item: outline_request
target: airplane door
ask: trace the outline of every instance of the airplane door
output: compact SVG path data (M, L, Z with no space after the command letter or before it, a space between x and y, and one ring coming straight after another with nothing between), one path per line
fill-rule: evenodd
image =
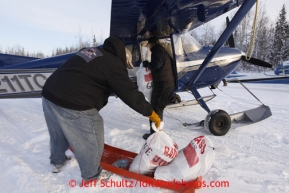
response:
M175 59L174 58L172 44L171 45L172 39L170 38L162 38L164 39L159 39L160 43L168 52L172 58L173 59L172 64L173 62L173 69L175 78L176 86L176 90L178 86L178 79L177 75ZM147 48L148 41L143 41L140 43L140 47L141 59L143 61L151 61L151 51Z
M132 63L134 66L134 68L132 69L128 69L128 74L130 78L132 78L136 76L136 72L138 69L141 62L141 58L139 48L140 47L136 44L132 44L130 45L126 45L125 47L131 51L132 57Z

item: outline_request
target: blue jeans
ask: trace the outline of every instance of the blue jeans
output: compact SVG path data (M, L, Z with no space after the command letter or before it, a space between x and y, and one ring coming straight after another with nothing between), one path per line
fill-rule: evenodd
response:
M83 111L79 111L63 108L54 104L43 97L42 100L44 114L50 137L50 148L51 154L50 159L52 164L56 166L63 165L67 159L65 152L71 145L80 168L82 178L87 181L97 179L102 171L100 164L101 157L103 152L104 144L104 131L103 120L99 113L96 109L92 109Z

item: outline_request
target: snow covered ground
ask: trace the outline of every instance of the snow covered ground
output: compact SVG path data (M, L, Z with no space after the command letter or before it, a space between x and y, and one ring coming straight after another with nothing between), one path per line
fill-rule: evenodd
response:
M176 142L180 148L184 147L195 137L201 135L208 135L216 147L226 147L230 149L230 153L226 154L217 153L215 163L203 179L208 185L211 181L220 182L225 181L229 182L229 187L203 188L196 190L197 193L222 192L232 192L236 193L253 192L289 192L289 132L288 128L289 122L289 85L245 84L264 104L270 106L273 116L261 122L254 124L232 129L225 136L219 137L213 136L203 130L197 130L192 127L183 127L181 122L193 123L204 119L207 113L198 105L174 109L167 109L164 114L165 130ZM112 188L106 187L94 187L82 188L69 186L69 180L75 180L81 182L80 172L77 161L69 150L67 154L72 155L72 159L60 174L52 174L49 162L49 151L48 147L49 137L42 111L41 99L0 99L0 182L1 192L19 192L23 193L44 192L119 192L173 192L165 189L148 187L121 188L117 187ZM141 136L149 130L148 119L135 112L127 106L119 99L111 97L107 106L100 111L105 121L105 142L110 145L138 153L144 142ZM257 107L260 103L253 98L249 93L238 84L230 82L228 87L219 86L221 90L215 90L217 97L207 103L211 110L221 108L230 114ZM181 99L192 99L191 94L183 93ZM115 181L121 181L121 176L113 175L111 179ZM211 92L207 89L202 89L201 93L206 95Z

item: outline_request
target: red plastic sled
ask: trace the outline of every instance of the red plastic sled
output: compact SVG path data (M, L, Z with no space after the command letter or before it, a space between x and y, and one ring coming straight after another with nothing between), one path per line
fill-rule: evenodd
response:
M131 164L133 160L138 154L111 146L106 144L104 144L104 150L102 156L101 163L102 169L110 171L121 176L134 179L144 183L147 185L151 185L150 187L155 186L153 187L158 187L173 190L178 192L187 193L194 193L195 189L199 189L201 187L202 183L202 177L199 177L195 180L190 181L186 182L168 182L161 180L154 179L153 174L154 176L153 172L150 176L139 174L129 171L130 164ZM112 164L121 159L126 159L129 163L129 165L125 168L119 168L112 165ZM72 148L69 149L73 152Z

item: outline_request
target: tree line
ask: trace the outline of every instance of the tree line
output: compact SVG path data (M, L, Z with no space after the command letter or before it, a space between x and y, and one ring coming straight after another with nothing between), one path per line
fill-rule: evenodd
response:
M74 46L67 47L63 48L59 47L54 50L52 50L52 54L49 56L45 56L45 54L41 52L35 52L37 53L26 51L25 50L23 46L17 45L11 48L8 48L4 51L1 50L1 47L0 49L0 53L7 54L15 55L32 57L39 58L43 58L60 55L68 53L76 52L82 48L84 47L97 46L100 44L96 41L95 34L91 43L87 40L83 40L82 36L79 36L78 43Z
M252 57L262 60L271 64L275 67L284 61L289 60L289 28L288 21L286 17L286 10L285 3L280 11L275 25L271 24L267 13L265 9L264 5L258 8L258 17L255 30L254 45L252 53ZM251 40L253 33L253 25L255 10L251 10L244 18L233 34L235 43L235 47L246 53L251 44ZM191 34L203 45L213 45L226 27L226 24L224 20L221 32L215 32L217 31L214 26L210 24L210 22L201 26L197 29L191 31ZM67 47L63 48L59 47L52 51L51 57L67 53L75 52L84 47L95 46L99 45L96 40L94 35L92 42L87 41L83 41L81 35L76 46ZM45 56L42 52L32 53L29 52L19 45L5 50L3 53L0 48L0 53L17 55L41 58L50 57L50 56ZM257 72L268 70L261 67L249 64L245 62L241 61L241 65L238 66L237 70L248 71L259 71Z
M286 8L284 4L280 11L275 25L271 24L267 13L264 6L265 5L258 7L258 17L255 30L254 45L252 53L252 57L259 59L272 64L274 68L284 61L289 60L289 29L288 20L286 17ZM235 31L234 31L233 35L235 43L235 47L241 50L246 54L248 49L251 44L251 39L253 32L253 26L254 20L255 10L252 9L245 17ZM218 38L226 27L226 22L224 21L221 32L216 32L215 27L209 23L205 24L198 29L191 31L192 36L196 38L202 45L214 45ZM254 71L259 72L264 71L269 69L249 64L246 62L241 61L241 65L238 65L237 71Z

